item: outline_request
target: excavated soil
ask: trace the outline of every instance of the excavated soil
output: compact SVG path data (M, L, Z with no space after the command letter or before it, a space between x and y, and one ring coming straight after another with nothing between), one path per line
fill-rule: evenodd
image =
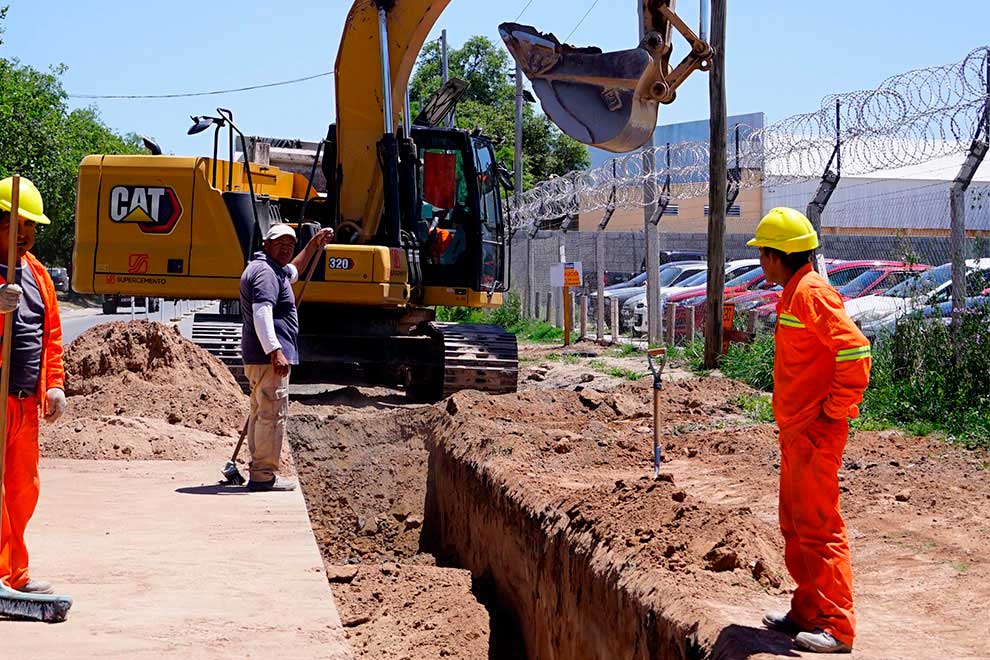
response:
M607 366L552 359L530 352L528 369L548 371L518 394L493 397L465 391L436 406L406 407L393 395L365 395L353 390L295 405L289 431L313 525L328 568L360 576L391 568L378 600L357 586L358 577L331 585L363 657L394 657L384 650L419 633L393 616L388 594L397 592L410 621L436 621L445 647L406 645L396 657L525 657L520 649L499 653L508 637L523 641L530 660L614 657L745 658L798 656L790 638L758 627L762 611L785 608L792 584L784 569L775 513L779 457L775 427L746 419L738 398L755 394L742 384L716 377L666 382L660 399L665 478L652 480L651 390L646 379L601 392L599 377L569 382L559 371L600 373ZM867 658L986 657L979 622L990 599L990 457L932 439L906 438L896 432L853 432L840 478L853 555L859 625L856 656ZM468 568L475 577L474 592L432 594L428 587L450 570L433 564ZM468 644L455 636L466 624L443 614L476 611L472 631L491 619L492 631ZM475 597L494 594L487 617ZM543 389L546 381L559 378L568 389Z
M42 424L40 439L42 456L63 458L192 460L229 453L244 422L249 402L228 370L219 360L180 335L177 327L146 321L108 323L89 329L65 348L67 412L55 425Z

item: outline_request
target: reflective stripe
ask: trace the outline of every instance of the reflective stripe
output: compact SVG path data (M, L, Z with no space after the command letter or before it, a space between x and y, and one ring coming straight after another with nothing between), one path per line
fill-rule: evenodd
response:
M841 350L837 352L836 362L854 361L868 357L871 357L871 345L866 345L864 346Z
M779 318L779 324L789 327L802 328L806 327L797 317L789 314L784 314L782 313Z

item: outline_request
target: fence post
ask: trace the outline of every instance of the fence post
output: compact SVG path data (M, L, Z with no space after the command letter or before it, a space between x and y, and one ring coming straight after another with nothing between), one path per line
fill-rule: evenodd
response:
M540 301L540 292L534 291L532 295L532 299L533 305L530 311L531 317L532 319L539 320L540 316L540 308L541 310Z
M746 321L746 331L751 334L755 334L756 330L757 322L756 312L752 311L747 314Z
M545 317L545 321L549 324L553 323L553 291L546 291Z
M675 344L676 330L675 326L676 322L677 305L673 303L668 303L665 308L667 318L666 321L666 341L667 345L672 346Z
M587 335L588 315L588 296L583 293L580 297L580 335L580 339L585 339Z
M595 236L596 246L596 269L597 281L596 320L596 332L598 341L604 341L604 335L605 316L604 295L605 259L605 234L600 230Z
M685 342L690 342L695 338L696 330L695 308L687 306L685 308L686 334Z
M618 343L619 331L619 303L618 299L613 297L610 301L611 331L611 343Z

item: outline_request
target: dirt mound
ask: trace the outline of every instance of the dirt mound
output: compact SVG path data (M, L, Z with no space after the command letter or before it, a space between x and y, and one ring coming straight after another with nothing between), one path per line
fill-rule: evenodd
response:
M68 410L58 424L41 426L42 455L67 458L156 458L168 460L184 460L225 452L242 427L248 408L248 400L227 368L217 359L182 336L176 327L148 321L115 322L90 328L67 347L64 356Z
M334 594L349 641L357 657L370 659L401 658L423 660L438 658L477 660L489 657L489 613L473 597L471 574L466 570L394 564L372 566L334 566L329 570Z

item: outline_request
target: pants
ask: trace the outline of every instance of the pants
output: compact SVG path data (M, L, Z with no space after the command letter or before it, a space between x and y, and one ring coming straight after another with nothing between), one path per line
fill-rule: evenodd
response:
M245 373L250 383L251 392L250 411L247 434L248 447L251 455L250 469L250 481L272 481L279 466L282 447L286 432L286 425L288 410L288 391L289 377L280 378L275 375L274 368L270 365L245 365Z
M8 400L6 427L6 446L2 496L0 500L0 514L2 521L0 528L0 580L12 588L20 588L29 581L28 572L29 557L24 538L26 527L34 512L38 501L40 485L38 465L39 461L38 431L39 419L39 404L36 397L21 399L10 396Z
M781 456L779 506L780 527L785 541L785 563L797 586L792 598L789 616L798 625L805 629L822 628L838 640L851 646L855 635L855 617L853 604L850 554L845 525L839 510L838 472L848 435L848 422L817 419L812 423L779 433Z

